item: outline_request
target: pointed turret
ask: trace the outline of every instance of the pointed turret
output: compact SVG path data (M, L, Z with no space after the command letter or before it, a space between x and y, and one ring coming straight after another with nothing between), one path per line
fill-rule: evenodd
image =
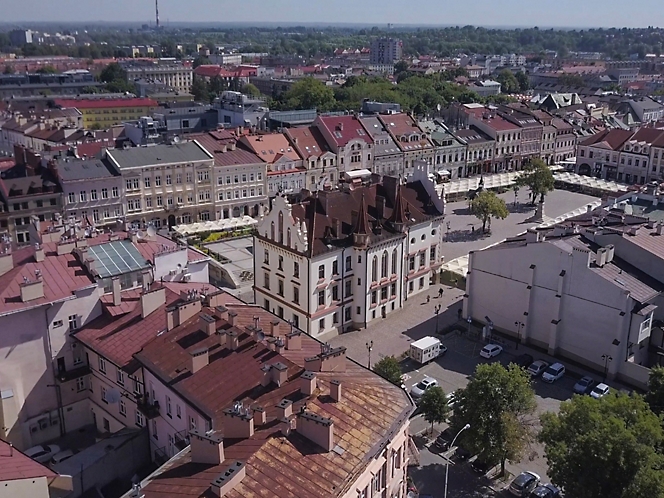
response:
M394 209L388 221L391 223L396 231L403 232L405 226L408 221L408 218L406 214L406 202L403 198L401 189L401 185L399 185L396 192Z
M371 233L365 201L363 192L361 199L357 218L357 222L354 228L353 235L353 244L356 246L364 246L368 245L369 237Z

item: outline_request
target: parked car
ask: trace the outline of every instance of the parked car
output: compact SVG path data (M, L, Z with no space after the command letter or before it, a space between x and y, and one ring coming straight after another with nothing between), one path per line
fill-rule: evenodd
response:
M449 408L452 409L456 403L457 401L457 391L454 391L447 393L445 397L446 397L447 403Z
M590 392L595 385L595 380L588 376L584 376L575 384L573 389L575 393L580 394L586 394Z
M66 460L71 457L75 455L75 451L68 449L55 454L51 459L50 462L51 465L55 465L61 462Z
M472 455L470 451L460 446L457 446L457 447L454 454L454 458L455 460L460 462L468 460Z
M439 435L435 440L433 444L434 448L440 451L446 451L448 450L453 439L455 435L451 429L447 428L442 432Z
M551 484L547 484L543 485L540 485L535 488L530 495L530 498L560 498L561 494L560 490L555 486Z
M411 389L411 396L415 399L419 400L424 395L425 391L433 387L438 385L437 380L430 377L425 377L424 379L415 385Z
M537 486L540 480L540 476L533 472L527 471L522 473L513 480L508 489L512 495L520 497L527 497Z
M485 475L497 465L497 462L488 461L478 457L471 464L471 468L476 472L481 475Z
M534 378L539 376L549 367L549 363L543 360L537 360L530 365L527 369L527 372Z
M51 444L53 445L38 445L28 449L23 453L27 456L40 463L45 463L49 461L53 456L61 451L61 447Z
M603 397L607 395L610 391L610 390L609 386L604 383L599 383L594 387L590 393L590 396L596 399L602 398Z
M482 348L480 352L480 356L488 359L494 357L498 355L503 351L503 347L499 345L495 344L487 344Z
M511 362L520 367L526 369L532 364L534 359L533 358L530 354L522 354L517 357L513 360Z
M560 363L554 363L547 368L542 375L542 379L546 382L551 383L563 377L565 373L565 366Z

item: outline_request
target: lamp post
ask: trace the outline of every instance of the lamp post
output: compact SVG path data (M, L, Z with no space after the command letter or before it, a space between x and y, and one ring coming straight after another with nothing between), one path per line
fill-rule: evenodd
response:
M366 347L368 352L368 369L371 369L371 352L373 348L374 342L373 344L373 340L370 340L372 341L366 343Z
M436 316L436 334L440 333L439 332L439 326L438 317L440 312L442 308L442 305L438 305L434 307L434 312Z
M449 467L449 459L447 459L446 466L445 481L444 494L444 498L447 498L448 479ZM468 429L470 428L470 424L466 424L456 435L453 439L450 445L450 449L451 448L453 447L455 442L458 437L463 431Z
M607 376L608 372L608 366L610 362L611 362L613 358L609 355L603 353L602 358L604 362L604 365L603 382L606 381Z
M521 331L525 324L524 323L519 321L515 321L515 325L517 328L517 340L515 350L517 350L521 340Z
M469 338L470 336L470 329L472 322L472 317L470 316L468 316L466 320L468 325L467 334Z

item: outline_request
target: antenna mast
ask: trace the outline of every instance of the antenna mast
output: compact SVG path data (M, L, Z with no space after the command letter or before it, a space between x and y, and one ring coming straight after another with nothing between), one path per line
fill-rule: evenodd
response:
M160 26L159 18L158 1L159 0L155 0L156 21L156 29L159 30Z

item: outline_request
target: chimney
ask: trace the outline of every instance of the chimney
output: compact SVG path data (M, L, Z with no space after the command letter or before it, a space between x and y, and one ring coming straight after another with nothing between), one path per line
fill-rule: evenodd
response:
M151 277L150 272L146 270L141 273L141 285L144 291L149 291L152 281Z
M214 480L211 483L210 488L213 494L218 497L221 498L232 491L243 479L246 474L245 464L239 461L235 461L222 473Z
M272 373L271 375L272 366L266 364L261 367L261 371L263 372L263 376L261 381L261 385L264 387L268 386L272 381Z
M637 236L638 226L631 226L629 229L629 235L633 236ZM661 228L658 228L659 231L658 234L661 234Z
M232 311L228 311L228 321L231 326L236 326L237 316L238 316L237 312Z
M601 268L602 267L606 264L607 260L607 249L603 247L597 250L596 254L596 258L595 262L597 266Z
M178 326L192 318L194 316L201 310L201 301L197 299L195 300L190 300L183 303L177 304L167 309L167 329L170 330Z
M288 378L288 369L286 365L280 362L278 362L272 365L271 376L272 381L279 386L281 386L285 384Z
M153 291L144 292L141 296L141 317L144 318L148 316L155 311L161 306L165 305L165 288L160 288Z
M237 332L231 330L226 332L227 338L227 347L232 351L236 351L239 346L239 338Z
M656 228L656 234L658 235L662 235L662 231L663 229L664 223L660 222L659 222Z
M277 416L276 414L277 419L288 419L292 414L292 410L293 402L288 399L282 399L275 407L277 410Z
M35 245L35 254L34 254L36 263L37 262L43 262L45 258L45 252L42 245L38 243L36 244Z
M44 297L44 292L43 281L39 278L34 281L26 281L20 284L20 289L21 301L24 303L37 299Z
M223 305L224 303L224 292L220 290L215 290L217 291L213 291L206 293L204 301L206 306L213 308L220 306L225 309Z
M285 349L285 343L284 338L280 336L276 338L274 346L275 346L275 351L280 354L283 354Z
M202 348L190 352L191 362L191 373L194 374L201 370L201 369L209 364L209 352L208 348Z
M298 414L297 425L297 431L304 437L323 448L327 451L331 451L334 446L334 422L329 418L324 417L307 411Z
M252 437L254 433L254 421L252 411L250 408L244 408L241 403L236 402L232 409L231 408L224 410L223 430L225 439L244 439Z
M221 347L223 349L227 347L228 339L227 333L224 331L220 331L218 332L219 338L219 344Z
M334 379L330 381L330 395L332 399L336 402L338 402L341 400L342 390L341 385L341 381Z
M196 430L189 431L191 459L192 463L214 465L218 465L224 461L224 451L223 440L219 435L206 434L205 432Z
M334 371L341 372L346 372L346 347L330 348L326 345L322 345L322 351L320 354L313 357L305 358L305 369L317 372L330 372Z
M270 335L274 337L275 337L279 334L280 326L280 321L276 319L270 322Z
M216 315L222 320L227 321L228 321L228 309L221 305L215 306Z
M296 331L290 333L286 335L286 350L292 351L301 350L302 345L301 344L301 331Z
M121 287L119 277L112 277L112 283L113 305L118 307L121 303Z
M207 336L213 336L216 331L216 321L214 317L206 313L199 313L199 327L202 332L206 333Z
M75 240L65 240L57 243L56 250L57 255L61 255L68 254L72 252L76 246Z
M253 412L254 426L261 426L265 424L266 424L266 413L264 408L259 406L253 408Z
M306 371L301 374L300 379L300 391L302 395L307 396L312 396L316 388L316 374L310 371Z
M0 244L0 276L5 274L10 271L14 267L13 262L13 257L10 249L8 248L4 249L6 252L3 253L2 247Z

